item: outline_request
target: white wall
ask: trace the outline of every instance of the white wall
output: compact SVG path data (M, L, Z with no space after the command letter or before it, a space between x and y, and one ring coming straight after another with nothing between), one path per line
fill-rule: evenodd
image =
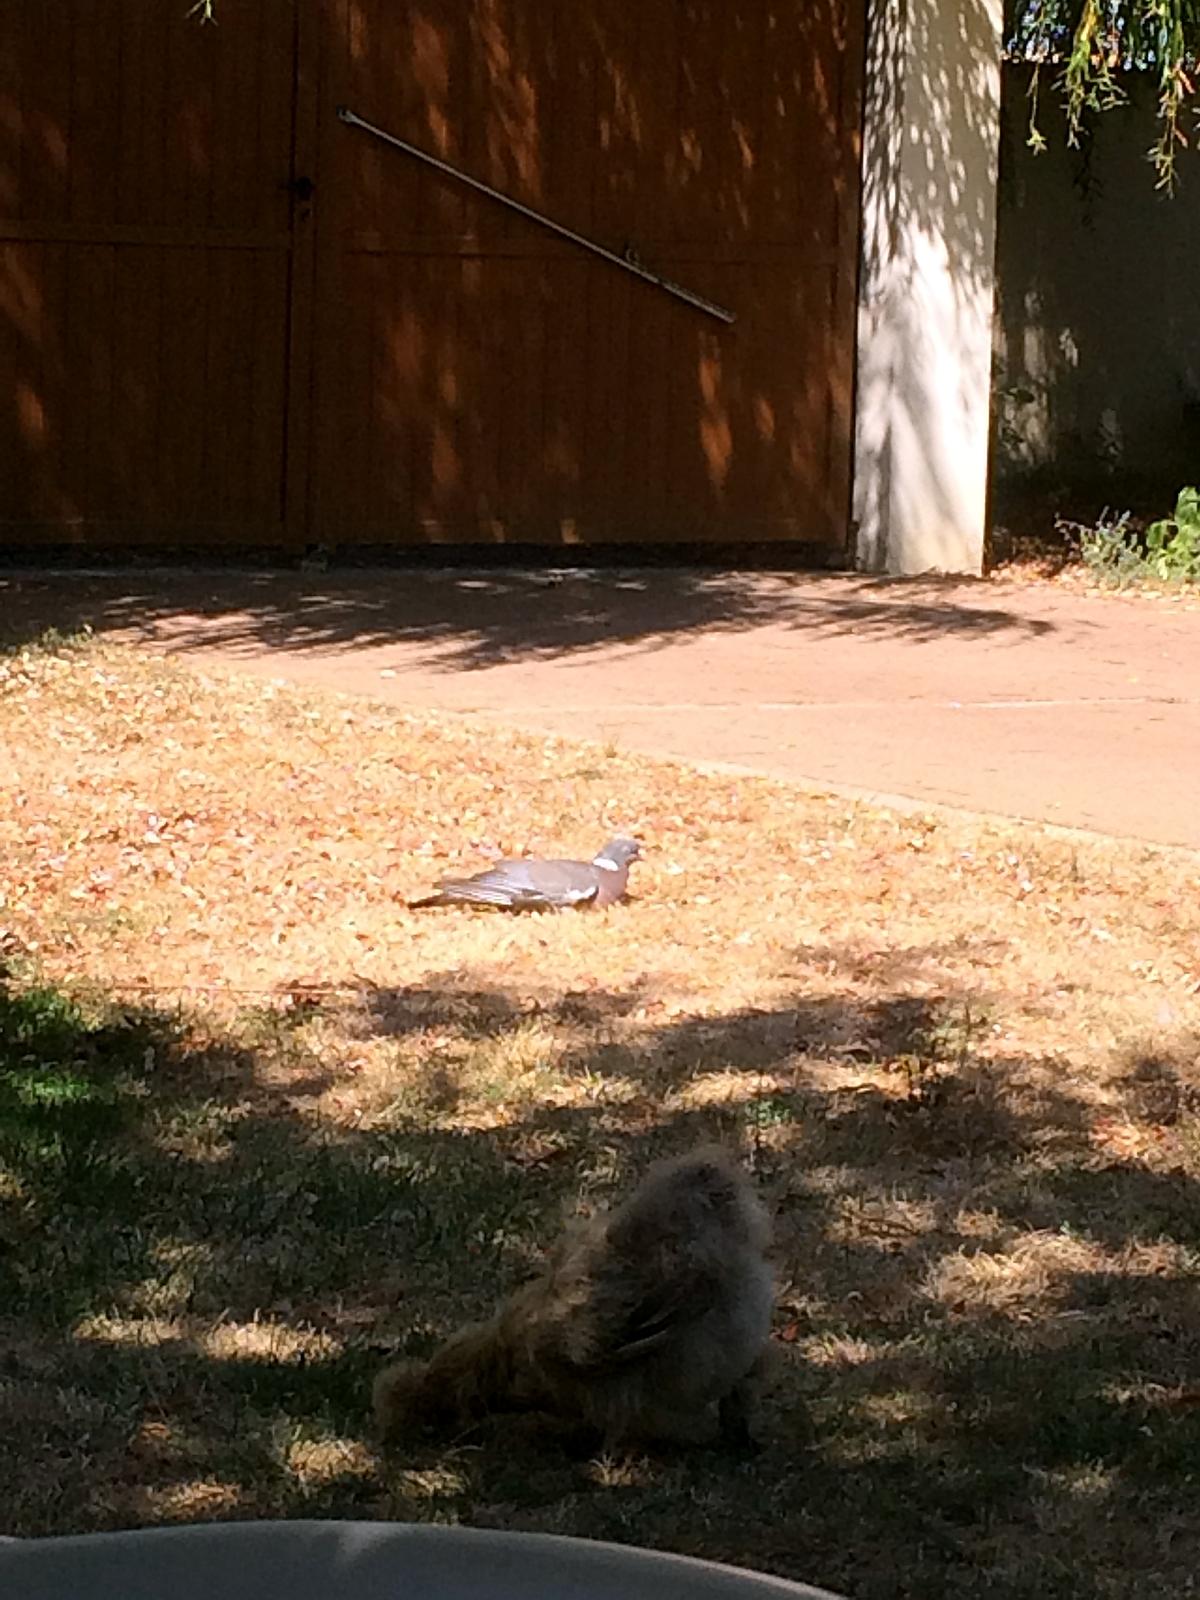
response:
M867 570L977 572L982 568L986 510L1003 0L871 0L864 149L864 228L857 380L855 497L859 565Z

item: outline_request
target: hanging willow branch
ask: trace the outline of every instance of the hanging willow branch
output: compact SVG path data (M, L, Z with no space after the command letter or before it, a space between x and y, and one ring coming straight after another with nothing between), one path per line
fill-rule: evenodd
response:
M1038 122L1040 80L1044 68L1058 69L1065 98L1069 142L1077 144L1086 115L1107 110L1126 101L1123 77L1133 71L1154 74L1158 87L1158 134L1149 153L1161 188L1175 187L1177 154L1189 144L1184 115L1195 94L1195 77L1200 51L1200 0L1009 0L1008 56L1032 63L1030 142L1037 150L1046 147Z

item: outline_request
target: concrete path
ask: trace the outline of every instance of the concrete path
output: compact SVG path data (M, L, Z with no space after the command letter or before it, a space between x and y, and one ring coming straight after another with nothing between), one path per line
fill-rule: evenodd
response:
M1200 849L1200 610L1141 600L1090 596L1039 584L652 570L545 573L396 569L322 573L175 572L0 574L0 631L10 636L81 623L193 658L415 706L481 714L524 728L610 741L629 749L745 768L808 784L1000 813Z

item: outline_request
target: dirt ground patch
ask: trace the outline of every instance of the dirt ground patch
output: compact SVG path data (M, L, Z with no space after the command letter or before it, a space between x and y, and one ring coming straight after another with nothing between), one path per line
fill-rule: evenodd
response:
M34 1534L217 1516L385 1516L543 1529L669 1547L805 1578L868 1600L905 1595L1143 1597L1196 1592L1195 1465L1200 1434L1200 864L1188 854L896 812L580 744L181 666L95 642L23 649L0 659L0 924L6 975L0 995L0 1477L5 1532ZM778 1217L780 1376L751 1462L705 1452L613 1462L572 1459L528 1426L498 1423L461 1438L381 1455L367 1419L371 1375L395 1351L420 1351L522 1274L567 1213L617 1195L653 1156L715 1135L743 1149ZM646 839L630 902L605 913L523 918L405 909L404 897L495 852L588 852L615 827Z

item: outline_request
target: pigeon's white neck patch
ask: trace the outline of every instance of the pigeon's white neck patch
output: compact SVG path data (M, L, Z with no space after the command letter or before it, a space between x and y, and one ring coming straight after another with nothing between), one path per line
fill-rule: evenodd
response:
M593 859L593 865L602 869L616 872L620 870L619 864L608 857L601 855Z

